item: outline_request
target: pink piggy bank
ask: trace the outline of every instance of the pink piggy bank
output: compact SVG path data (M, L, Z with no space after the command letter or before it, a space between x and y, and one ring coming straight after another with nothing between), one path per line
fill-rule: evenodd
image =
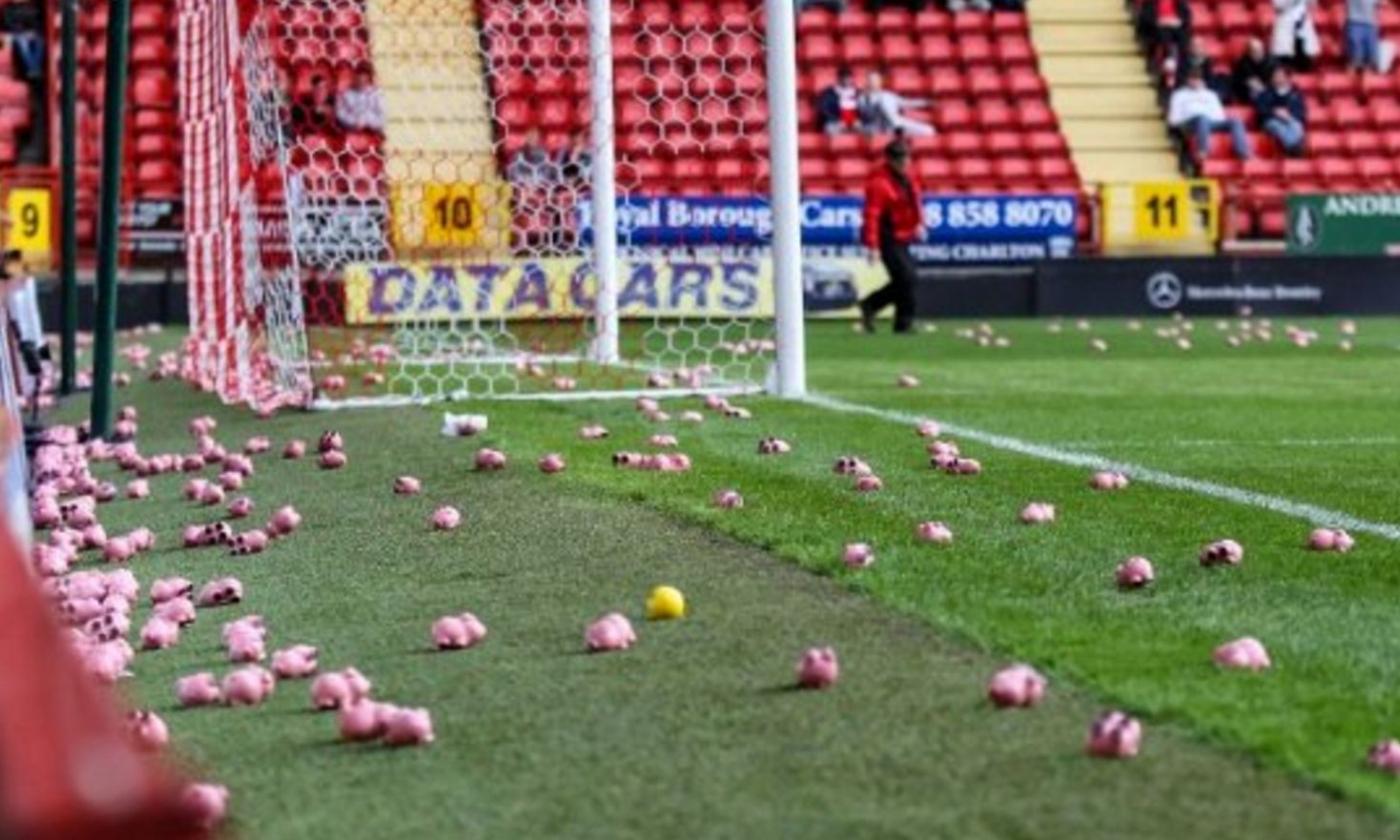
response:
M796 665L797 683L799 687L809 689L824 689L834 684L839 679L839 664L834 649L830 647L815 647L807 650Z
M1141 724L1135 719L1122 712L1110 711L1099 716L1091 725L1085 749L1092 756L1106 758L1126 758L1135 756L1139 753L1142 731Z
M1028 708L1040 702L1044 695L1046 684L1046 679L1032 667L1022 664L1017 664L1004 669L995 674L987 687L987 697L999 708Z

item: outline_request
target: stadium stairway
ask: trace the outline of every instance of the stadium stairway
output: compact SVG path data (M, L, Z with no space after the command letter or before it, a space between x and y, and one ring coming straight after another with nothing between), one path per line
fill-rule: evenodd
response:
M493 148L491 103L483 66L480 35L473 0L454 0L452 16L443 16L443 3L424 4L418 0L367 0L366 9L371 55L385 111L385 173L391 188L397 252L401 257L428 256L442 246L463 244L464 236L489 251L503 246L509 238L509 192L499 170ZM432 224L437 202L468 195L473 207L471 231L445 224Z
M1104 219L1104 230L1131 230L1133 209L1128 184L1145 181L1168 182L1181 180L1177 159L1164 129L1154 87L1121 0L1038 0L1027 4L1031 37L1039 54L1041 71L1049 87L1051 100L1079 173L1087 186L1098 185L1109 217ZM1202 227L1170 247L1177 253L1209 253L1214 250L1207 231ZM1105 249L1118 253L1132 252L1134 245L1105 238ZM1151 248L1159 254L1164 246L1157 242Z

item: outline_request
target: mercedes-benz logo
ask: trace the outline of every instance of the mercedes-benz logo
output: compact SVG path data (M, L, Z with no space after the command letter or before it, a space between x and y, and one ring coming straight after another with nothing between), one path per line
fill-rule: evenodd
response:
M1146 293L1148 301L1153 307L1164 310L1173 309L1181 303L1183 295L1183 288L1181 280L1171 272L1164 271L1151 275L1146 282Z

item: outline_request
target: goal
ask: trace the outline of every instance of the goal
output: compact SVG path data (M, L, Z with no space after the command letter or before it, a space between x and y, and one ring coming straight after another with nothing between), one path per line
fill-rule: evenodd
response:
M243 0L181 0L179 36L190 313L188 377L224 399L270 411L285 405L329 406L478 398L546 398L705 391L801 393L804 388L792 2L780 0Z

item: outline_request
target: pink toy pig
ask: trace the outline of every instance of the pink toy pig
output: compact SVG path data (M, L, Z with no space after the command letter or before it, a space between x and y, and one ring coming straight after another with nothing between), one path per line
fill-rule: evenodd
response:
M1367 758L1367 764L1376 769L1395 775L1400 775L1400 741L1389 739L1377 743L1370 748Z
M1201 565L1206 566L1227 565L1233 566L1241 564L1244 554L1244 548L1237 542L1230 539L1223 539L1209 544L1202 549L1199 558Z
M222 692L213 674L206 672L196 674L180 678L176 682L176 693L179 704L183 707L192 707L217 704L222 701Z
M141 632L141 641L143 650L161 650L170 648L179 642L180 636L180 626L174 622L156 615L150 618L143 626Z
M156 713L149 711L132 711L126 717L127 731L139 749L149 752L156 752L167 746L169 739L168 727Z
M203 586L198 594L196 602L199 607L215 607L238 603L243 599L243 588L241 583L237 578L225 577L209 581Z
M546 474L553 474L561 472L565 470L566 464L563 456L557 453L551 453L545 455L539 460L538 465L540 471Z
M407 475L403 475L396 478L393 485L393 493L400 495L416 495L421 492L422 486L420 479Z
M338 717L338 726L341 738L347 741L364 741L377 739L383 735L385 721L381 719L380 704L367 700L362 700L355 702L348 702L340 706Z
M839 664L833 647L815 647L807 650L796 665L797 683L799 687L809 689L824 689L834 684L839 679Z
M252 499L246 496L242 496L229 503L228 508L228 513L229 517L234 519L245 518L250 515L253 510L254 506Z
M999 708L1026 708L1038 704L1044 696L1046 685L1046 679L1029 665L1017 664L1004 669L995 674L987 687L987 697Z
M327 470L335 470L344 467L348 462L348 458L343 451L337 449L323 452L320 456L318 463L321 468Z
M739 491L732 489L722 489L715 493L712 501L715 507L725 510L741 509L744 505L744 500Z
M629 649L636 641L636 636L630 621L622 614L614 612L605 615L588 626L585 633L585 641L587 649L592 652L603 652Z
M856 569L861 569L871 566L875 561L875 555L871 546L865 543L849 543L844 548L842 558L843 563L849 568Z
M482 448L475 453L474 460L475 468L479 471L495 471L504 469L507 463L507 458L504 453L494 449Z
M1244 637L1218 646L1213 653L1213 661L1218 665L1225 668L1259 671L1270 668L1271 662L1268 654L1262 643L1252 637Z
M1155 578L1155 572L1152 564L1146 557L1135 556L1129 558L1115 568L1115 580L1118 586L1126 589L1143 587L1153 582Z
M916 536L920 541L938 544L950 544L953 540L953 533L946 524L936 521L920 522L916 529Z
M1139 752L1142 733L1141 724L1135 719L1120 711L1110 711L1099 716L1091 726L1085 749L1092 756L1106 758L1127 758L1136 756Z
M317 670L318 665L317 659L318 651L314 646L299 644L288 648L275 651L272 658L272 670L276 677L283 679L294 679L311 677Z
M1055 521L1056 515L1055 506L1047 503L1034 502L1027 505L1020 513L1020 519L1024 524L1032 525L1049 523Z
M473 613L464 613L459 615L451 615L440 618L432 624L431 635L435 646L440 650L450 650L470 648L486 637L487 631L485 626Z
M306 445L304 441L300 440L292 440L287 442L283 449L282 456L284 459L293 460L302 458L305 454L306 450Z
M425 709L398 708L387 714L384 720L383 742L389 746L399 746L420 745L430 743L434 740L434 736L430 713Z
M460 526L462 519L460 512L453 506L441 506L433 514L430 521L435 530L454 530Z

